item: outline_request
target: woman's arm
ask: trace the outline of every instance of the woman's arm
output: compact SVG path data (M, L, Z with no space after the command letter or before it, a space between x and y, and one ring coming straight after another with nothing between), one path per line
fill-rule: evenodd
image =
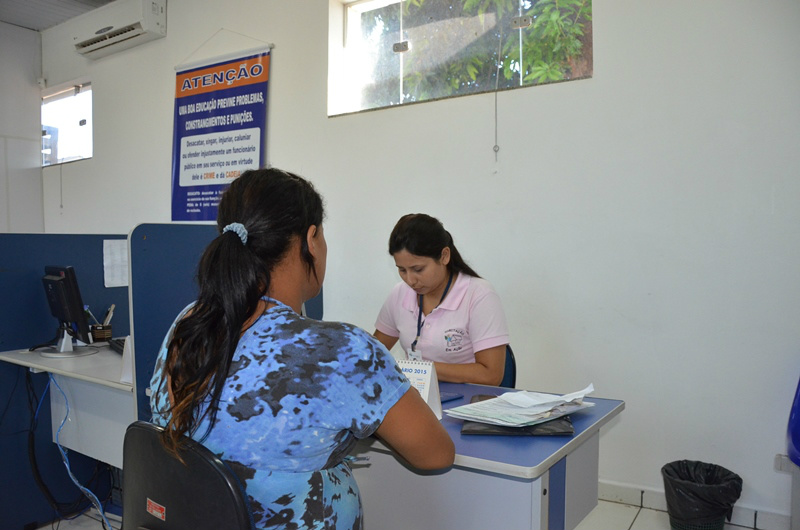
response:
M455 453L454 444L449 435L415 388L411 387L388 412L375 433L411 465L419 469L439 469L448 467L453 464Z
M506 345L502 345L480 351L475 354L476 363L462 364L435 362L436 373L440 381L458 383L471 383L495 386L499 385L503 378L505 365Z
M377 330L372 335L385 346L387 350L391 350L393 346L397 343L399 337L393 337L385 334Z

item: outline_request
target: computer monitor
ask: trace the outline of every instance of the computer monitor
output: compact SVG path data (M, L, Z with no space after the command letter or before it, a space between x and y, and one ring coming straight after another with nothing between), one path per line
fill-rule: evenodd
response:
M68 266L45 266L45 275L42 279L51 313L59 322L58 332L55 341L55 345L41 350L41 355L49 357L76 357L96 353L98 349L88 346L93 342L74 267Z

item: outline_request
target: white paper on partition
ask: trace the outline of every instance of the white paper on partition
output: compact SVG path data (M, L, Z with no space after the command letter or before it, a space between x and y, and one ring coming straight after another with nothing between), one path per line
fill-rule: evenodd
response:
M104 285L108 288L128 286L128 251L127 240L120 239L114 240L103 240Z

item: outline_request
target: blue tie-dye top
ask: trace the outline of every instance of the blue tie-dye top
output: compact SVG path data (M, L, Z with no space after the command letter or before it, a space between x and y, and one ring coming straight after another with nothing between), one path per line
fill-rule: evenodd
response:
M344 458L357 440L375 432L388 411L411 386L387 350L363 329L344 323L318 321L298 315L289 307L279 303L266 311L240 338L222 395L214 427L202 442L231 466L244 481L257 528L361 528L361 505L357 487ZM170 414L164 366L174 322L162 345L151 382L153 422L165 426ZM208 424L206 418L192 436L201 440Z

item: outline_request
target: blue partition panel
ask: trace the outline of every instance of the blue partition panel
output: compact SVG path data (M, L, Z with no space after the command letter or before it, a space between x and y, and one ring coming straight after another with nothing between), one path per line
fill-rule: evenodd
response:
M103 259L103 239L125 239L123 235L0 234L0 291L2 298L0 305L0 352L25 348L54 339L59 322L51 316L42 280L45 265L74 266L84 304L88 305L98 319L113 302L116 306L112 323L115 337L129 334L128 288L124 287L106 288L104 284Z
M216 225L206 224L199 225L179 224L143 224L136 227L130 235L130 247L132 324L134 333L135 385L138 415L139 420L149 421L151 417L149 399L145 393L152 375L156 357L165 335L180 310L195 299L197 291L195 281L197 264L204 249L217 234Z
M179 312L196 298L197 288L195 281L197 264L205 248L217 235L217 226L212 224L172 224L143 224L136 227L130 235L131 293L133 331L138 419L148 421L151 417L149 399L146 393L159 349L167 331ZM322 294L306 303L306 312L313 318L322 319Z
M41 280L45 265L72 265L75 269L84 303L102 313L112 303L116 304L115 316L112 322L116 336L129 334L128 291L127 287L105 288L103 280L103 239L125 239L123 235L0 234L0 351L23 349L55 338L58 323L51 315ZM0 468L0 481L7 486L0 498L0 522L3 529L20 530L42 526L57 517L37 483L32 467L28 446L32 441L33 453L42 480L57 503L72 503L82 495L68 477L58 449L52 440L50 402L45 390L48 380L47 374L29 374L25 368L7 363L0 363L0 450L3 464ZM105 468L105 464L71 451L69 457L72 471L85 486L98 467ZM100 484L91 483L91 489L103 499L107 494L110 485L106 471ZM27 381L29 376L32 394L28 394ZM35 423L32 438L28 429ZM38 401L42 402L36 414Z

